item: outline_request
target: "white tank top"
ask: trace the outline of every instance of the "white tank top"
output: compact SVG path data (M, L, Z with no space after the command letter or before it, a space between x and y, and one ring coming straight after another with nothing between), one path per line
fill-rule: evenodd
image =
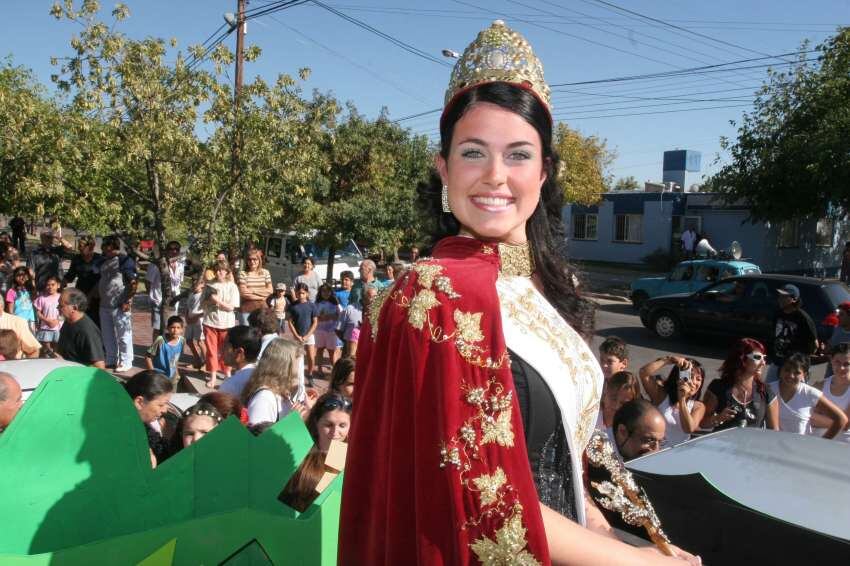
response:
M844 394L840 396L835 395L831 392L832 376L824 380L823 393L824 397L838 406L838 408L845 412L850 402L850 387L848 387ZM833 439L845 442L850 443L850 431L844 429ZM810 434L821 437L825 433L827 429L821 428L812 428Z
M681 423L681 416L677 406L670 406L669 397L665 396L664 400L659 404L657 408L662 414L666 422L666 432L665 434L666 442L664 447L671 447L681 443L689 439L690 435L682 430ZM692 411L694 402L693 399L686 401L688 411Z

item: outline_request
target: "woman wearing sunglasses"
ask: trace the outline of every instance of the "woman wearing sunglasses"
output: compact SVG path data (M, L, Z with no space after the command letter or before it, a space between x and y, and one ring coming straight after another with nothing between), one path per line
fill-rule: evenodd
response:
M746 427L767 428L779 431L779 409L774 392L760 379L767 363L765 346L752 338L742 338L735 343L720 368L721 377L710 384L704 396L705 414L700 426L717 431L739 426Z

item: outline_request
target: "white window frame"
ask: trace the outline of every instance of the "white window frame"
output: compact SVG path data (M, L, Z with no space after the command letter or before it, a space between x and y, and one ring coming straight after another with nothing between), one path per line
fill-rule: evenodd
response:
M613 235L613 242L622 243L642 243L642 228L643 214L616 214L614 218ZM624 239L618 239L618 229L621 219L623 219L624 227Z
M826 247L831 248L833 245L835 229L835 223L833 218L822 218L817 220L815 230L815 246L820 247Z
M594 213L573 214L573 240L583 240L592 241L598 239L598 214ZM582 230L583 234L579 235L577 234L579 226L578 217L583 217ZM592 235L588 227L592 218Z
M780 223L777 227L777 248L783 249L798 248L800 244L800 224L799 220L788 220Z

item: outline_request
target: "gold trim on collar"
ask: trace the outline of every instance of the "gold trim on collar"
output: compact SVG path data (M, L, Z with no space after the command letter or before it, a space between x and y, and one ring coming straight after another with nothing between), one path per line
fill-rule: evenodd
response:
M527 242L522 244L515 244L499 243L498 246L500 261L500 275L511 276L531 277L534 271L534 262L532 257L530 244Z

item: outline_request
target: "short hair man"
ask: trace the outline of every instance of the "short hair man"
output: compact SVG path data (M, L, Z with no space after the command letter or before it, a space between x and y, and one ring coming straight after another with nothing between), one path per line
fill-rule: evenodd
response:
M256 357L257 361L261 358L265 349L271 341L278 337L279 323L277 316L274 310L264 307L256 309L249 314L248 319L249 326L257 329L261 335L261 345L259 353Z
M799 288L792 284L787 284L776 290L777 294L778 309L774 317L772 326L773 332L772 338L768 343L768 357L770 362L765 381L770 382L777 381L779 377L779 370L782 366L786 357L792 353L797 352L807 355L813 354L817 348L817 331L813 320L802 308L802 301Z
M661 447L665 439L666 429L666 423L663 416L654 405L642 399L636 399L623 405L614 416L613 427L615 440L620 456L626 461L647 454L658 451Z
M43 290L48 278L54 277L62 282L62 275L61 262L63 258L70 258L74 251L71 245L52 230L46 230L41 233L41 244L30 255L29 266L35 275L35 285L37 290Z
M20 409L22 405L22 393L21 388L15 377L11 374L6 372L0 372L0 432L4 431L9 425Z
M137 288L137 275L135 262L131 256L121 253L120 239L116 236L107 236L102 243L103 260L100 265L101 276L98 285L101 302L99 315L101 324L103 344L105 348L107 366L115 366L118 373L131 370L134 355L133 348L132 315L131 310L132 300Z
M223 349L224 362L229 366L234 367L237 371L220 386L220 391L240 397L255 368L261 345L261 335L259 329L249 326L236 326L229 329Z
M59 310L65 321L61 329L57 347L57 351L62 358L83 364L105 369L104 350L100 331L95 324L86 314L88 303L86 295L81 291L75 288L67 288L61 293L59 301Z
M599 345L599 358L605 381L607 381L615 373L626 370L629 363L629 357L628 348L625 342L620 338L616 336L609 336Z
M29 358L38 358L41 345L31 331L28 322L21 317L0 310L0 329L7 329L13 331L21 341L21 349L24 355Z

